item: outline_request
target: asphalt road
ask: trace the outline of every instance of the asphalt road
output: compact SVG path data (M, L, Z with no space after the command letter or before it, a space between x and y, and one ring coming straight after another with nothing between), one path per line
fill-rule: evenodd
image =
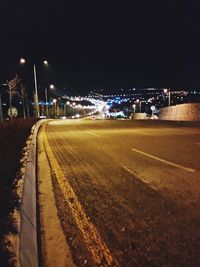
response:
M54 120L45 125L46 149L55 175L52 176L55 194L61 222L67 241L70 245L75 264L79 266L162 266L200 266L200 166L199 162L200 156L200 127L190 126L183 126L179 124L155 121L135 121L95 120Z

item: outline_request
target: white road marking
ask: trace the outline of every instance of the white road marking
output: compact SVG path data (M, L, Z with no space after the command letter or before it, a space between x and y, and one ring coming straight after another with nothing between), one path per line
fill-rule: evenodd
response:
M195 170L191 168L185 167L181 165L171 162L155 156L144 152L133 148L131 150L146 156L154 159L166 164L179 168L188 172L195 172Z
M156 191L157 191L159 190L152 185L149 186Z
M188 130L184 130L180 128L181 129L166 128L169 130L177 132L180 134L182 133L193 134L198 134L199 132Z
M90 131L85 131L88 133L94 136L99 137L100 137L100 136Z
M149 185L153 190L158 191L158 189L154 187L154 186L149 183L150 182L146 180L139 177L137 177L139 176L135 174L132 170L127 167L122 165L122 166L124 169L135 177L138 179L136 180L140 180L144 183Z
M136 130L133 132L140 133L145 135L149 135L151 134L141 131Z
M123 132L128 133L140 133L145 135L149 135L151 134L143 131L137 130L131 130L123 129L119 129L117 130L103 130L102 132L107 134L108 133L113 133L111 134L117 133L115 134L125 133Z

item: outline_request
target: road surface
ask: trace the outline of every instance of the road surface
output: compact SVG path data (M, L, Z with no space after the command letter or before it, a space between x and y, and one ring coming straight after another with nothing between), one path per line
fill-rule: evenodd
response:
M52 170L52 181L61 224L72 253L74 263L78 266L177 266L200 266L200 166L199 162L200 156L200 127L184 126L178 124L155 121L143 121L88 120L55 120L45 124L40 134L43 136L45 148Z

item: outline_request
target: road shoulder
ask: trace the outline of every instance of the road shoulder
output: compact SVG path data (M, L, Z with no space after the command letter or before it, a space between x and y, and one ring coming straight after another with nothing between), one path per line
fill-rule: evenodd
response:
M62 267L62 266L75 267L72 258L71 254L70 249L66 241L60 222L57 211L53 189L51 177L51 171L45 151L43 141L42 131L40 131L38 135L38 170L37 174L38 178L38 189L39 193L38 196L39 200L40 218L41 245L43 261L44 266L53 267L57 266Z

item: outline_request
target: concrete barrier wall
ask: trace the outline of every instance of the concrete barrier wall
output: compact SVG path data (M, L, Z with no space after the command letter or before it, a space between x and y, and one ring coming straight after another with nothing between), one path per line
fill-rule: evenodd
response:
M40 125L46 120L40 120L35 126L33 131L31 144L30 146L29 153L25 170L24 179L22 198L22 203L20 209L20 224L19 245L19 254L20 266L25 267L38 267L38 259L37 236L37 229L36 206L36 155L37 135Z
M187 104L181 104L179 105L162 108L160 110L159 115L159 119L161 120L165 120L184 121L200 121L200 103L191 103Z
M135 120L142 120L147 119L146 113L133 113L132 115L132 119Z

